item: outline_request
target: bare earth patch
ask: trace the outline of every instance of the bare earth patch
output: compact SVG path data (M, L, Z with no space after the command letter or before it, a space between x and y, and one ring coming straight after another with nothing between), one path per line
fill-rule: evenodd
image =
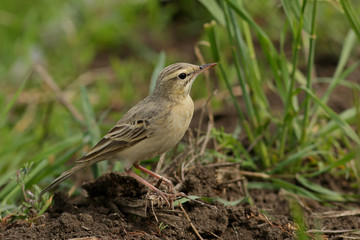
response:
M199 239L194 230L204 239L295 239L295 226L292 220L289 204L285 197L277 191L263 190L251 190L249 193L254 202L254 206L244 203L233 206L225 206L219 202L203 204L193 201L189 201L182 204L184 211L178 206L173 210L164 209L164 207L157 207L145 206L147 189L130 177L117 173L110 173L102 176L95 181L86 183L82 186L88 192L88 197L69 198L67 194L62 192L55 194L52 207L47 211L44 218L34 223L16 222L3 227L0 232L0 239L144 239ZM210 167L199 167L189 170L185 175L185 180L179 190L188 195L192 195L215 198L219 198L229 201L240 199L245 196L240 183L220 184L231 177L225 174L221 170ZM316 225L331 232L317 236L330 239L341 239L342 234L333 230L355 229L360 227L360 215L319 219L314 218L315 214L337 209L322 206L312 201L306 200L307 205L304 214L307 219L308 229L314 229ZM185 217L185 211L189 217L191 222Z

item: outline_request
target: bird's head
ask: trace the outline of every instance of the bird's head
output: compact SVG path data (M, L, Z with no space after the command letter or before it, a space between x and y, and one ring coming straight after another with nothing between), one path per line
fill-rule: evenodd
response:
M157 80L156 85L154 90L154 94L159 94L166 97L173 97L177 98L186 97L190 92L193 83L197 76L201 73L210 68L214 67L218 63L213 63L197 66L199 65L195 65L186 63L176 63L169 66L162 70Z

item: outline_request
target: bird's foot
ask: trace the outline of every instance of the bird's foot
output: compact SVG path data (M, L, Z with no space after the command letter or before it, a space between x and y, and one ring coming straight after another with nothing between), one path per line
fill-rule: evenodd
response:
M149 191L146 197L152 204L150 205L154 205L161 206L165 205L170 209L174 209L174 202L177 198L186 196L187 195L181 192L177 193L166 193L158 189L157 190L151 189L153 190Z
M155 186L157 189L161 184L161 183L165 184L167 186L167 190L169 193L173 193L174 191L174 186L172 182L168 179L152 171L137 164L134 164L134 167L140 170L145 173L146 173L155 178L159 180Z
M154 194L164 202L164 204L159 204L162 205L166 204L169 208L173 208L173 203L176 198L186 196L184 193L174 193L174 189L173 185L170 180L167 179L152 172L148 170L143 170L143 167L136 166L134 165L136 167L144 171L145 172L151 172L153 176L156 175L155 177L159 179L157 186L155 186L151 184L133 172L132 173L131 169L126 170L127 174L133 177L146 186L150 189L150 194L152 193ZM168 187L169 194L158 189L158 185L160 185L163 181Z
M166 185L167 189L166 189L168 193L176 194L174 192L174 186L171 181L163 177L161 178L156 182L155 187L158 188L159 188L162 183L165 185Z

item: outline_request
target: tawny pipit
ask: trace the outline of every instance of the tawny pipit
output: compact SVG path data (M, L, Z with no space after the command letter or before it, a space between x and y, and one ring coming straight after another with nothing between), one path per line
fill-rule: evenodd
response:
M126 173L145 185L163 198L169 204L168 198L174 197L174 194L164 193L134 173L131 169L132 166L161 180L172 190L172 185L171 181L139 165L140 161L152 158L161 154L167 151L173 147L181 140L188 128L193 115L194 107L193 102L189 94L193 83L197 76L202 72L215 66L216 63L207 64L199 66L186 63L175 63L165 68L160 74L157 80L153 93L140 102L128 111L117 123L88 153L78 160L73 168L63 173L42 191L40 195L48 191L77 172L95 163L109 159L117 160L123 162Z

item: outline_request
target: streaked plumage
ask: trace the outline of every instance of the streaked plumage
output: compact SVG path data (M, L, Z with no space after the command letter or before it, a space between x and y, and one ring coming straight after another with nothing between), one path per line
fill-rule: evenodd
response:
M181 139L188 128L193 115L194 107L193 102L189 94L193 82L199 73L216 65L217 64L209 64L200 66L184 63L176 63L165 68L159 75L154 92L129 110L117 123L88 153L78 160L73 168L63 173L41 192L41 195L53 188L66 179L80 170L97 162L110 159L122 161L125 169L129 174L135 177L156 192L161 190L156 190L135 176L130 172L133 165L141 170L138 165L140 161L152 158L167 151L176 145ZM162 192L157 192L162 195Z

